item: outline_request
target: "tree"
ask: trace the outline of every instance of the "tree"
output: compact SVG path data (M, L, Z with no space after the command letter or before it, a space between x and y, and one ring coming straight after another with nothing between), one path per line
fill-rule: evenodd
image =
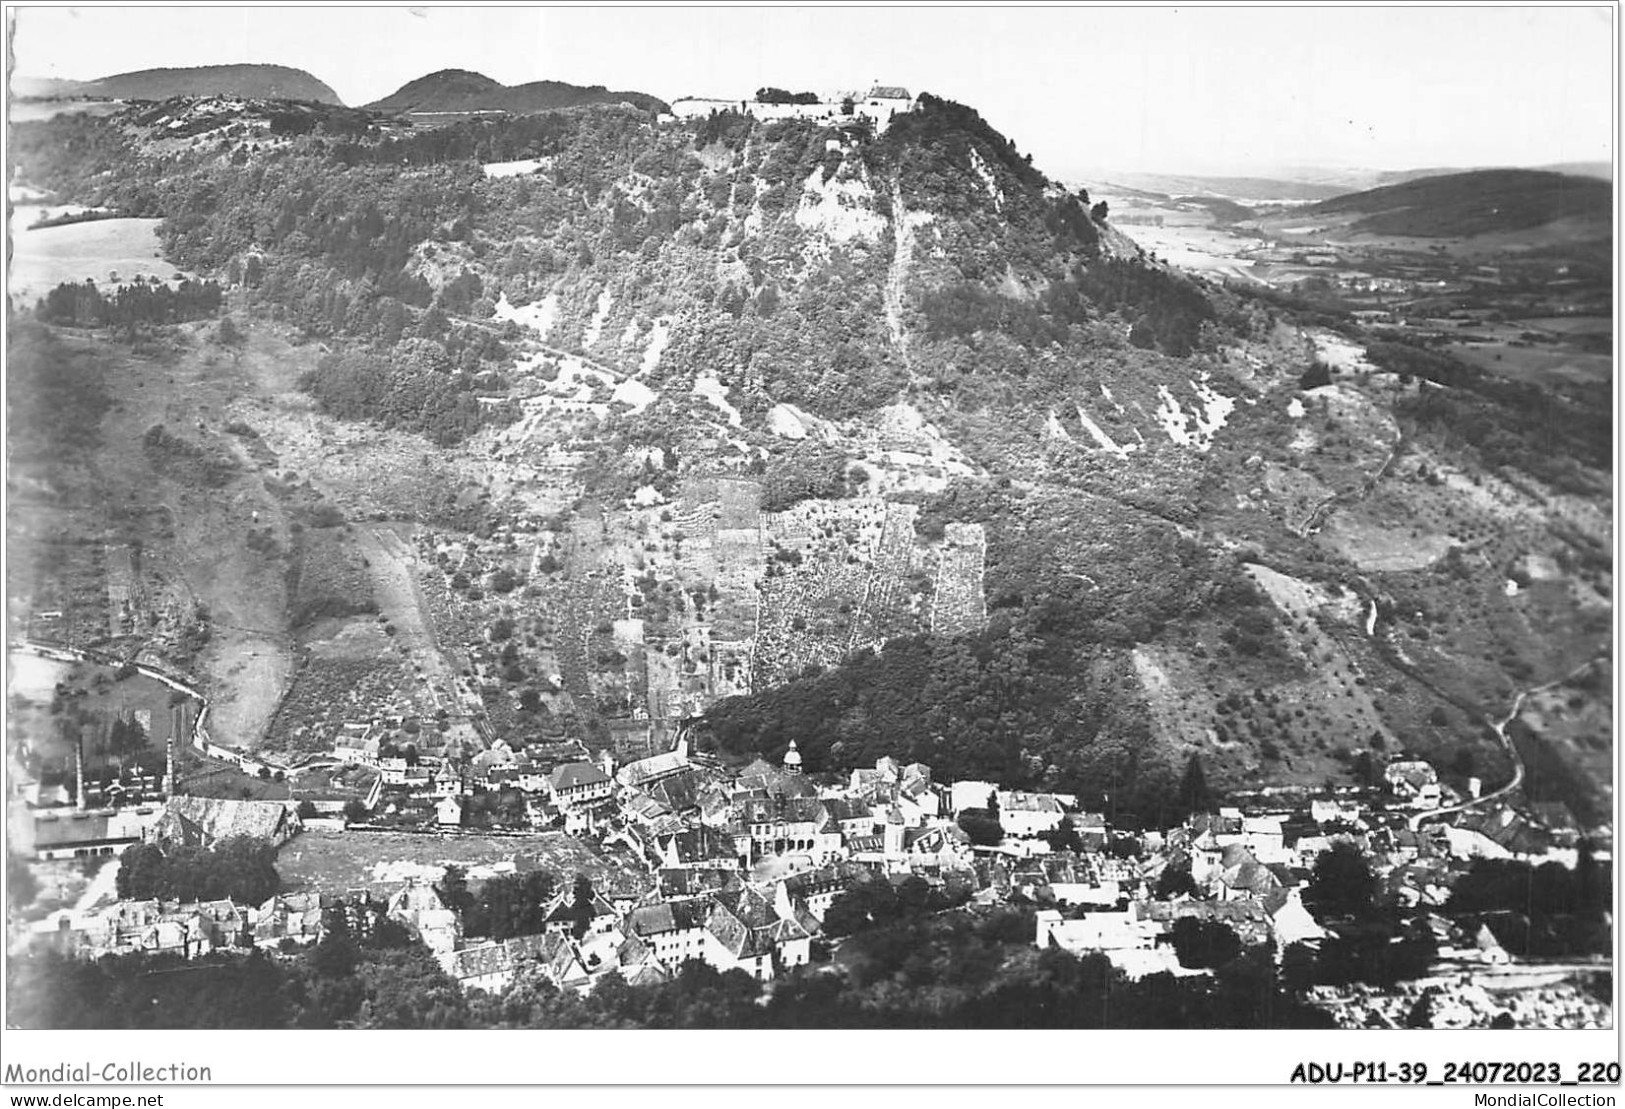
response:
M1096 223L1102 223L1106 222L1109 214L1109 206L1107 202L1103 200L1093 205L1090 211L1091 219Z
M1220 921L1201 920L1191 917L1184 917L1175 922L1169 933L1181 966L1194 969L1213 969L1227 964L1241 953L1241 942L1232 928Z
M109 734L109 748L121 761L131 755L136 755L147 746L148 739L147 734L139 721L133 718L117 717L112 723Z
M1177 865L1166 865L1158 879L1155 894L1156 900L1172 900L1182 895L1195 896L1198 892L1188 863Z
M861 885L836 895L826 910L822 925L824 934L833 937L850 935L868 926L871 920L867 898Z
M368 809L361 800L353 798L345 803L343 811L346 822L351 823L361 823L367 820L369 813Z
M308 798L300 801L296 811L301 820L307 820L312 819L318 816L318 810L313 802Z
M1315 977L1317 982L1328 985L1346 985L1353 982L1362 982L1385 987L1426 974L1438 954L1430 933L1407 937L1397 936L1392 925L1379 920L1341 928L1339 934L1323 940L1316 960Z
M1064 818L1059 825L1042 833L1042 837L1053 851L1068 850L1081 853L1085 848L1070 818Z
M1424 991L1410 1009L1406 1018L1405 1027L1413 1029L1425 1029L1433 1027L1433 1021L1435 990L1430 988Z
M1317 359L1309 367L1300 377L1300 389L1307 390L1331 384L1331 370L1327 364Z
M461 866L447 865L444 869L441 882L436 889L447 908L464 915L474 903L474 898L468 887L465 871ZM464 920L465 930L468 922Z
M578 873L575 879L571 911L572 933L577 940L583 938L589 929L594 915L593 903L594 899L593 889L591 881L586 875Z
M1179 802L1182 809L1189 813L1206 813L1214 811L1216 807L1215 799L1205 780L1205 775L1199 754L1193 752L1188 760L1179 788Z
M1001 824L987 809L979 809L967 808L959 814L957 823L976 846L993 846L999 844L1004 836Z
M1376 894L1376 880L1368 860L1358 846L1349 841L1338 841L1318 858L1305 892L1305 901L1312 904L1320 911L1336 915L1360 916L1370 912Z
M1283 988L1294 993L1303 993L1313 986L1315 978L1316 955L1313 949L1305 943L1299 942L1289 945L1283 953L1279 974L1280 983Z
M114 883L121 898L133 899L159 898L186 902L227 898L246 904L260 904L280 888L280 878L274 866L275 850L269 844L242 835L221 840L212 848L175 847L167 854L155 845L135 844L120 855L120 867Z
M347 977L355 972L361 960L361 952L359 946L346 930L330 929L309 952L305 959L305 966L318 978L335 979Z
M120 899L140 899L150 896L152 891L160 887L165 862L163 852L154 844L135 844L125 850L120 856L120 867L115 878L115 888Z
M545 910L552 900L555 890L554 876L549 872L537 870L521 875L497 875L483 883L479 894L480 914L491 939L500 940L513 936L538 933L545 927Z

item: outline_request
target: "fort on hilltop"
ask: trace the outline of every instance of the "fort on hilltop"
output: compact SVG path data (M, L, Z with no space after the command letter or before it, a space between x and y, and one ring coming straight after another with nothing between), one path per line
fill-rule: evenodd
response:
M684 97L671 102L672 114L679 119L702 118L716 112L737 111L763 121L786 119L811 119L835 124L864 120L871 122L878 133L883 132L895 115L912 110L916 100L905 87L875 84L866 93L858 91L821 92L815 102L783 102L763 100L758 96L740 100L697 97Z

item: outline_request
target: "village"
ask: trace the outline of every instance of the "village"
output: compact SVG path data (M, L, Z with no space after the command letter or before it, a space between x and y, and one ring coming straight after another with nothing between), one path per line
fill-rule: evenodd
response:
M691 751L686 728L671 750L619 765L607 749L594 758L575 740L515 747L500 740L472 759L408 755L379 740L386 728L356 726L336 740L339 756L378 772L367 800L323 804L157 795L96 810L63 789L28 785L12 809L12 850L47 867L65 860L103 865L76 904L25 922L13 914L8 944L13 953L50 948L88 959L136 952L199 955L254 950L289 958L337 928L360 936L388 921L422 944L463 989L500 992L528 971L585 996L612 973L631 985L668 981L689 959L768 980L824 969L878 895L936 913L1019 905L1032 911L1034 946L1103 956L1127 978L1213 974L1186 946L1188 936L1222 924L1245 950L1268 952L1278 966L1309 957L1342 926L1305 902L1329 853L1353 856L1368 865L1376 902L1404 916L1407 938L1425 937L1432 958L1412 979L1384 989L1361 984L1315 985L1307 996L1349 1027L1399 1027L1427 995L1432 1026L1607 1026L1610 1012L1569 980L1580 966L1513 958L1485 923L1462 927L1444 915L1453 887L1475 860L1496 859L1574 868L1590 850L1572 817L1549 805L1523 812L1500 800L1455 797L1425 761L1394 761L1378 789L1345 788L1320 797L1269 791L1201 812L1166 830L1124 830L1069 795L1012 791L986 781L937 782L929 766L883 758L842 778L805 773L794 743L779 758L727 769L713 756ZM385 888L279 891L257 903L117 898L115 858L140 845L207 850L246 839L278 851L316 836L360 854L402 832L431 846L502 835L516 844L547 838L632 862L609 879L559 873L525 933L496 938L469 935L448 887L464 882L462 867L448 867L438 882L419 870Z
M364 143L318 114L257 114L215 96L146 121L164 158L295 165L313 191L330 177L348 184L343 237L299 203L229 193L276 238L219 248L232 316L189 318L117 349L107 454L84 488L126 492L141 513L64 518L29 548L38 581L13 599L7 758L7 951L54 985L96 963L145 975L214 968L303 972L340 946L384 979L412 962L439 995L501 1006L518 993L600 1001L717 976L762 1007L832 978L920 998L910 1017L936 1019L939 984L872 955L881 946L957 963L952 929L977 930L988 974L962 1013L1016 980L1067 996L1249 994L1258 1028L1289 1004L1347 1028L1612 1027L1611 742L1606 725L1607 514L1598 496L1526 491L1458 450L1447 382L1358 344L1356 323L1444 339L1489 360L1555 352L1588 303L1559 259L1464 266L1438 252L1408 260L1280 232L1241 235L1211 270L1243 288L1188 287L1107 221L1162 230L1163 215L1047 178L970 107L875 81L867 90L783 90L524 118L382 119ZM185 238L175 214L126 221L145 254L206 260L229 229L200 218L218 194L202 169L177 190L201 216ZM468 178L470 206L379 234L398 161L401 187ZM114 356L67 283L38 325L85 359ZM337 296L321 275L371 268L368 304ZM436 409L405 391L441 377L454 364L459 395ZM115 286L133 263L114 255L92 269ZM367 1027L360 1005L308 1013ZM620 145L627 165L600 175L599 151ZM1321 296L1349 318L1298 315ZM688 287L714 260L718 284Z

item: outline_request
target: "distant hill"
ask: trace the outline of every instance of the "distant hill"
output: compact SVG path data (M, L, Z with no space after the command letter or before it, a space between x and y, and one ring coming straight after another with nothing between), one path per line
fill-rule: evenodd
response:
M17 98L43 98L76 96L88 82L55 78L32 77L24 75L16 75L11 78L11 94Z
M1141 189L1114 181L1102 181L1097 184L1086 183L1081 181L1068 182L1071 189L1083 188L1116 198L1142 200L1160 203L1170 203L1172 199L1169 194Z
M412 81L391 95L367 105L370 110L390 113L501 111L524 114L597 103L629 103L641 109L662 112L670 109L665 102L645 93L608 90L602 86L583 87L555 81L538 81L515 86L506 86L479 73L453 69L440 71Z
M1519 167L1483 165L1477 166L1441 166L1367 174L1361 179L1350 178L1347 183L1347 191L1354 191L1401 184L1420 179L1494 170L1525 169L1612 181L1612 165L1606 162L1568 162L1536 166Z
M1611 163L1603 161L1592 161L1588 162L1568 162L1537 167L1547 171L1586 177L1591 177L1610 182L1613 180L1613 167Z
M1612 209L1612 189L1609 183L1592 178L1534 170L1503 169L1473 171L1424 178L1329 199L1310 208L1315 214L1354 216L1347 230L1366 234L1425 237L1459 237L1530 230L1561 220L1597 220L1606 228Z
M1347 191L1348 186L1278 178L1187 175L1144 173L1121 173L1113 176L1113 180L1134 189L1168 195L1208 195L1239 201L1265 202L1270 201L1296 202L1330 199Z
M12 82L15 96L100 97L125 100L163 100L178 96L234 95L247 98L301 100L343 105L333 89L304 70L279 65L245 64L180 68L164 68L136 71L85 81L19 77Z
M1253 209L1222 197L1204 196L1181 196L1174 198L1174 203L1204 208L1210 212L1218 221L1232 223L1254 218L1257 214Z

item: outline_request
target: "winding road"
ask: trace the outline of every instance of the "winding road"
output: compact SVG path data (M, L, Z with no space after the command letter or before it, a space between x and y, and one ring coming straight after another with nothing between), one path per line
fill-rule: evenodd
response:
M1361 581L1362 592L1370 606L1365 631L1379 655L1388 665L1470 716L1494 735L1512 763L1513 773L1507 783L1477 798L1413 815L1408 823L1412 831L1419 830L1422 824L1497 802L1520 788L1525 776L1525 762L1505 730L1519 714L1527 698L1564 684L1605 660L1606 656L1595 657L1556 678L1517 693L1510 708L1498 720L1481 706L1446 690L1418 670L1385 635L1378 634L1379 607L1375 599L1367 595L1370 587Z
M1388 455L1377 469L1362 479L1359 486L1338 491L1328 496L1315 506L1296 531L1305 538L1318 532L1324 525L1331 512L1342 502L1364 500L1390 472L1408 444L1407 438L1402 433Z
M1506 714L1498 719L1492 718L1485 708L1446 690L1422 673L1387 636L1378 634L1379 605L1369 584L1360 579L1357 589L1370 606L1364 633L1388 665L1462 711L1492 733L1511 761L1513 774L1507 783L1477 798L1413 815L1408 823L1412 831L1418 831L1424 822L1438 820L1500 801L1521 787L1525 776L1525 762L1505 729L1519 714L1527 698L1565 683L1605 659L1604 655L1591 659L1564 675L1518 693ZM1408 445L1408 439L1402 432L1386 459L1356 487L1334 493L1319 503L1305 519L1299 530L1301 536L1307 537L1319 531L1329 516L1340 504L1357 502L1369 496L1383 479L1388 476Z
M1514 743L1506 733L1506 729L1519 714L1525 701L1528 697L1562 685L1604 660L1600 656L1587 661L1564 675L1535 687L1519 692L1508 712L1499 720L1491 720L1486 714L1480 719L1495 734L1513 763L1513 776L1507 784L1476 799L1418 814L1410 819L1412 831L1418 830L1423 822L1444 817L1497 801L1521 787L1525 774L1525 764Z

